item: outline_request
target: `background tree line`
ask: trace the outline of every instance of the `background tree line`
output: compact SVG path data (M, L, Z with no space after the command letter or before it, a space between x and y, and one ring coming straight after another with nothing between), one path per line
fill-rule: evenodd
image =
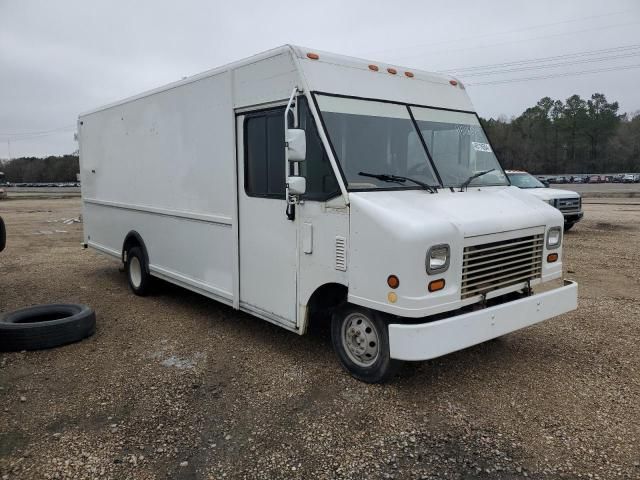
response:
M67 182L76 182L76 173L79 173L79 158L76 153L62 156L50 156L45 158L29 157L22 157L10 160L0 161L0 171L5 173L4 181L12 183Z
M609 103L604 94L594 93L588 101L577 95L570 96L565 102L545 97L517 117L508 120L504 118L481 120L497 154L506 169L521 169L538 174L591 173L609 173L640 172L640 111L633 115L618 113L619 106L617 102Z

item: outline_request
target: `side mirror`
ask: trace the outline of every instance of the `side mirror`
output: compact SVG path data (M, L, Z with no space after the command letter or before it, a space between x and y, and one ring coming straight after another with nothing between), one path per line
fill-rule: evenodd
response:
M542 181L543 185L547 188L551 187L550 186L550 185L548 181Z
M290 195L304 195L306 191L306 178L301 176L289 176L287 179L287 185Z
M288 160L291 162L297 162L304 161L306 157L306 138L305 131L301 129L287 129L285 139L288 152Z

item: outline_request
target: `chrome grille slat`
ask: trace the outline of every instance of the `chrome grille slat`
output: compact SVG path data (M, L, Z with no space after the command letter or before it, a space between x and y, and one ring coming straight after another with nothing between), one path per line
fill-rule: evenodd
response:
M514 262L522 259L523 258L530 258L532 253L535 253L543 251L541 247L528 251L520 252L516 254L511 255L507 255L498 259L499 260L510 260L514 259ZM476 267L495 263L497 259L493 258L492 259L480 262L468 263L470 262L463 262L463 267L473 267L474 271L478 270Z
M501 269L500 272L510 272L516 270L523 271L525 267L529 266L532 268L538 267L538 262L534 259L529 258L527 262ZM465 279L469 282L473 281L490 276L495 275L495 271L487 271L487 268L482 270L487 273L476 275L477 271L472 274L466 274Z
M506 279L512 277L524 274L530 275L535 272L541 268L537 266L533 266L526 269L527 270L513 271L513 270L503 275L496 277L490 279L492 285L500 280ZM474 282L467 282L463 288L466 289L479 285L485 284L488 282L486 274L483 278L473 278Z
M512 285L517 285L541 276L544 241L544 234L537 234L518 238L465 247L463 254L463 262L461 288L461 295L462 299L468 298Z
M530 244L533 242L537 242L541 243L543 240L533 239L524 240L512 242L496 242L489 244L494 246L481 246L484 248L470 247L465 248L464 255L478 254L490 250L494 250L498 248L502 245L508 245L508 247L512 247L523 244ZM473 248L473 250L468 250L469 248Z
M538 250L542 251L542 244L538 245L531 245L524 247L498 252L482 256L465 258L463 261L464 265L476 266L485 263L492 262L496 260L494 257L499 256L500 259L504 258L502 255L503 253L506 258L510 253L512 257L524 255L530 255L533 250ZM482 260L485 262L475 261L477 260ZM490 259L488 260L484 260L485 259Z

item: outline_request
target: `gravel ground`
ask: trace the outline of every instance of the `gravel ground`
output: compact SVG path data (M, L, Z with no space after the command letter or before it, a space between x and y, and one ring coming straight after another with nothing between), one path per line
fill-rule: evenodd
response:
M428 362L408 364L393 383L381 386L363 385L341 370L332 352L327 329L317 325L310 335L301 337L171 285L162 284L155 295L141 299L130 294L116 261L80 247L81 224L62 224L61 219L79 215L80 199L14 200L0 203L0 213L8 223L8 247L0 256L0 311L37 303L76 302L91 304L98 314L98 333L81 343L47 351L0 354L0 479L61 478L163 479L238 478L438 478L473 479L640 478L640 324L640 205L585 205L586 218L565 236L565 267L567 276L580 282L580 308L575 312L487 343Z

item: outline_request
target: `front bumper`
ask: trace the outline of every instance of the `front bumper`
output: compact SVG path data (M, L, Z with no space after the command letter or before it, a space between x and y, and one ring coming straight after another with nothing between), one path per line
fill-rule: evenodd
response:
M564 217L566 223L574 223L578 221L583 217L584 213L581 211L579 212L567 213L563 213Z
M481 310L423 324L389 324L390 356L395 359L415 361L431 359L478 344L576 309L577 305L577 282L565 281L564 286L548 291Z

